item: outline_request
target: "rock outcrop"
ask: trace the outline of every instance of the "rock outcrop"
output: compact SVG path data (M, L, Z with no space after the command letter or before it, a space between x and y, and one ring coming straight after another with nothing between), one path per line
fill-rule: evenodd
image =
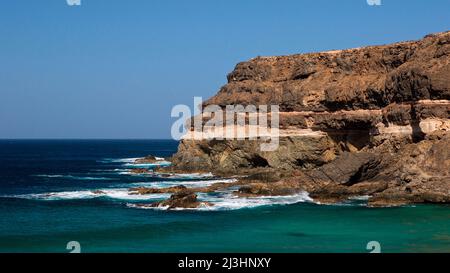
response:
M204 139L190 139L188 134L180 143L177 153L172 157L173 169L180 171L210 171L218 175L233 175L238 174L272 176L271 180L261 179L249 180L238 190L237 195L282 195L306 189L314 199L326 202L336 202L355 195L370 195L369 204L375 206L428 202L437 203L446 203L450 201L450 158L449 154L450 110L450 32L429 35L418 41L404 42L388 45L298 55L274 57L260 57L239 64L228 76L228 82L216 95L205 102L203 106L217 105L224 108L228 105L278 105L280 110L280 129L279 148L273 151L260 151L261 140L214 139L214 135ZM206 115L201 118L206 125Z
M183 190L175 193L171 195L169 199L158 202L153 203L148 206L153 207L167 207L168 209L185 208L197 208L202 206L205 207L213 205L207 202L199 202L197 199L197 194L190 190Z
M132 195L144 195L151 194L170 193L176 193L187 190L186 186L181 185L177 185L179 186L175 186L167 188L150 188L144 187L130 188L129 190L129 194Z
M160 162L164 160L164 158L158 158L154 156L150 155L144 157L143 158L139 158L134 161L135 164L152 164Z

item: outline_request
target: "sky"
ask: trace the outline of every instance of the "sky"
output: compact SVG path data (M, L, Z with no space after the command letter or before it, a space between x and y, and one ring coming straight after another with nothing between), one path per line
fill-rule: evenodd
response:
M0 0L0 138L46 138L155 139L170 138L170 127L176 119L170 116L173 105L185 104L193 108L193 96L200 96L206 99L214 95L226 81L226 76L237 63L258 56L283 55L341 49L419 39L429 33L450 30L450 0L425 1L421 0L381 0L381 6L371 6L364 0L177 0L81 0L81 6L69 6L65 0L30 1L26 0Z

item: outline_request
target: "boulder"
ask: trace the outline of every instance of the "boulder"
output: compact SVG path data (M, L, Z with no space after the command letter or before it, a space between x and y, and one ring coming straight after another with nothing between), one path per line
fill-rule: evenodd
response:
M201 206L209 206L213 205L207 202L199 202L197 199L197 194L189 190L184 190L179 192L172 194L170 198L166 200L158 202L153 203L149 206L154 207L168 207L168 209L183 208L197 208Z

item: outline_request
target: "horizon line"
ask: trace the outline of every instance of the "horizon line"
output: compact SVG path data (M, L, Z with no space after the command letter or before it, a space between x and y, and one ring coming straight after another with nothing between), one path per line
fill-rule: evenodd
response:
M0 141L7 140L167 140L178 141L171 138L0 138Z

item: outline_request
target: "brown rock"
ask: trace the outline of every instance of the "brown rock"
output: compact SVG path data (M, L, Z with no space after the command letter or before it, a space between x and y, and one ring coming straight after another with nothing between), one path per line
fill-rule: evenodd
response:
M211 139L199 140L185 139L181 141L177 152L173 157L171 171L190 172L210 172L223 176L241 174L249 177L240 180L241 186L236 194L242 196L269 195L284 195L303 190L309 191L314 199L329 202L337 202L356 195L371 195L369 202L373 206L431 202L436 203L449 202L450 191L449 179L450 161L449 157L450 113L450 31L426 36L422 40L345 50L276 57L259 57L239 64L228 76L228 83L203 105L270 105L275 104L280 106L280 130L279 149L269 152L262 152L259 147L263 140L221 140ZM198 191L207 191L213 188L207 187ZM204 115L200 120L208 122Z
M168 207L168 209L183 208L197 208L200 206L210 206L213 204L206 202L199 202L197 199L197 195L193 192L189 190L185 190L176 193L172 195L169 199L151 204L150 206L155 207Z
M155 156L150 155L142 158L140 158L135 160L135 164L152 164L158 162L158 161Z
M187 189L186 187L182 185L180 185L176 186L167 188L148 188L144 187L132 188L129 189L129 194L136 195L156 194L159 193L176 193L181 191L185 191Z
M151 172L147 169L139 168L135 168L137 169L132 169L131 168L130 173L135 174L150 174Z
M298 182L299 181L291 180L281 180L281 181L269 183L253 182L241 186L235 194L241 197L264 196L282 196L295 194L302 190Z

